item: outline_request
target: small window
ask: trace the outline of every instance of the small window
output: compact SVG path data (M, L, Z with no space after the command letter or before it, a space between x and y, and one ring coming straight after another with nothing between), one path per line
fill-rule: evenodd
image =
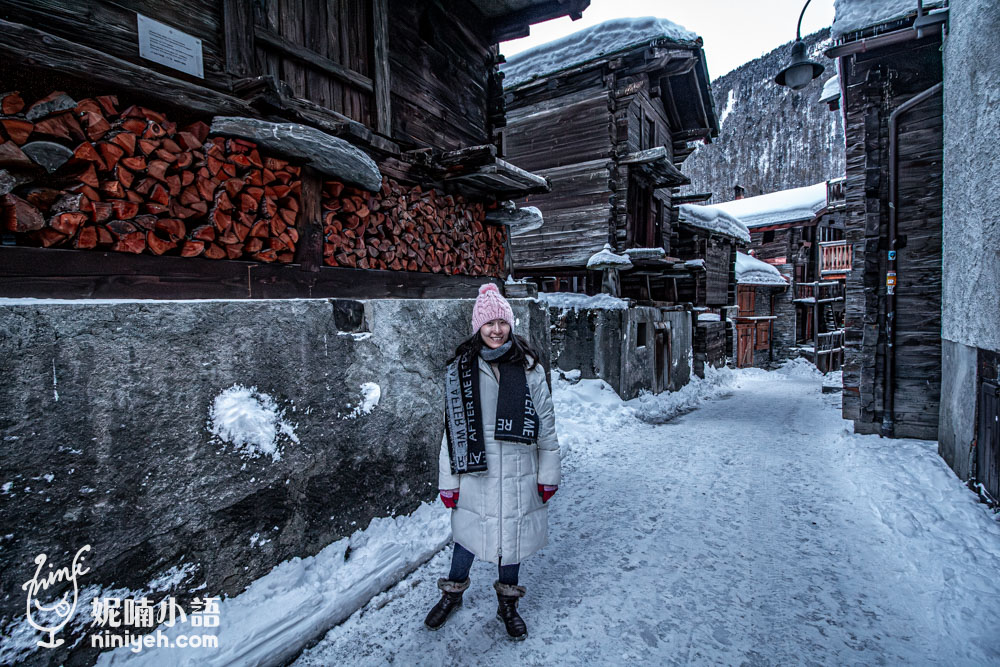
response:
M646 346L647 336L647 324L643 322L637 323L636 348L641 348Z
M657 145L656 138L656 128L654 119L647 117L646 120L647 127L646 134L647 146L644 148L652 148Z
M775 238L775 233L772 229L771 231L767 231L763 232L762 243L765 244L774 242Z

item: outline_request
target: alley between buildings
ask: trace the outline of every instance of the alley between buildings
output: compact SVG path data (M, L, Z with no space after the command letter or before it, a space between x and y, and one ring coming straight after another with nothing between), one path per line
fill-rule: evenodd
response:
M476 562L464 604L438 633L426 630L421 621L437 597L436 579L447 574L450 547L337 627L298 659L296 665L367 664L849 664L996 664L1000 659L1000 521L962 485L935 452L936 443L853 435L839 414L840 395L821 393L822 376L805 364L793 363L778 372L722 370L689 390L715 395L694 410L657 424L677 410L654 397L623 403L599 381L554 381L559 433L564 450L564 480L551 508L550 545L522 566L521 583L528 589L520 607L531 634L525 643L510 643L495 615L494 566Z

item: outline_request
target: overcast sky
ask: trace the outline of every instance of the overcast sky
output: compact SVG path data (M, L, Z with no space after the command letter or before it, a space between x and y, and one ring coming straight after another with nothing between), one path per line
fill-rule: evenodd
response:
M501 44L501 52L507 56L614 18L652 16L669 19L700 35L703 39L710 77L714 79L759 56L795 38L796 22L806 0L593 0L578 21L563 18L532 25L530 36ZM802 34L808 34L832 24L834 13L834 0L812 0L803 17Z

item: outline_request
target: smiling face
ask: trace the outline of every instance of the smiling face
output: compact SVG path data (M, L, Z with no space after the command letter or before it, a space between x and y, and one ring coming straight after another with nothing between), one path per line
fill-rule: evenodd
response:
M510 333L511 327L509 323L502 319L495 319L483 324L479 331L480 336L486 346L492 349L498 348L508 340Z

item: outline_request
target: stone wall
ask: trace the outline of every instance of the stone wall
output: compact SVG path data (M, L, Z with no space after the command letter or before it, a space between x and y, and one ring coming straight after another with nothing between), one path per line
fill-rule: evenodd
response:
M692 343L691 317L688 311L653 307L635 307L617 310L595 309L567 309L551 307L553 365L563 370L580 369L583 378L599 378L607 381L623 399L635 398L643 390L654 391L663 390L674 391L687 384L691 375L690 355ZM657 331L663 331L663 374L657 379L656 357L657 353ZM640 327L644 336L640 340ZM656 323L663 323L658 330Z
M977 354L984 350L1000 353L1000 249L1000 166L995 159L982 159L995 153L996 136L1000 135L1000 109L995 102L1000 88L1000 53L982 40L982 35L1000 32L1000 6L990 0L974 0L953 4L950 10L950 31L944 45L943 66L944 89L943 246L941 397L939 420L939 453L962 480L973 474L969 458L970 443L976 438L977 392L981 378L977 378Z
M5 565L0 576L0 630L6 635L24 616L23 582L31 577L35 555L46 552L56 564L68 563L78 548L90 543L88 583L139 591L172 567L184 572L175 589L184 592L205 582L201 594L234 595L282 561L314 554L332 542L365 527L373 517L407 513L435 497L444 363L469 328L473 300L391 300L355 301L315 299L286 301L80 302L0 301L0 514L0 554ZM255 389L256 407L275 416L260 427L277 429L273 453L254 456L210 433L211 410L220 394L237 385ZM532 300L513 300L518 332L529 335L541 351L549 349L548 313ZM365 384L377 385L381 397L371 411L362 410ZM67 659L66 647L45 654L54 664ZM62 631L70 646L73 633Z

